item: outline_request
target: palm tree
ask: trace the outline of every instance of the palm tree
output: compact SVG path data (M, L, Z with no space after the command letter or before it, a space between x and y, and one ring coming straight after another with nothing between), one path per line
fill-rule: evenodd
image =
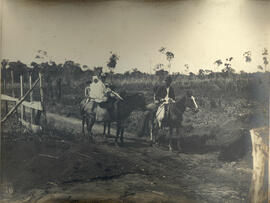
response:
M171 64L171 60L174 58L174 54L172 52L168 51L167 52L165 47L161 47L159 50L159 52L166 55L166 58L168 62L168 70L170 74Z

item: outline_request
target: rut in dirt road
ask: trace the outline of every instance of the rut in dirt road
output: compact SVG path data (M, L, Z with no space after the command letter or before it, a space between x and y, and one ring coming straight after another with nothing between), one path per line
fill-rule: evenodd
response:
M81 133L82 131L82 122L81 120L76 118L63 116L58 114L47 112L47 118L48 122L53 124L56 128L61 129L65 129L74 133ZM103 123L95 123L93 128L93 132L97 134L103 133ZM111 132L114 136L116 134L116 130L112 127L111 128ZM133 134L126 132L125 131L125 135L130 136L134 136Z

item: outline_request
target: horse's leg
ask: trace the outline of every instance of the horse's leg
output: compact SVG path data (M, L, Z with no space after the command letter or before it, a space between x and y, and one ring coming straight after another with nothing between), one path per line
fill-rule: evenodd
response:
M107 131L109 137L110 135L110 130L111 122L109 122L107 123L108 127L108 133Z
M82 134L85 135L84 127L85 125L85 118L86 120L85 115L83 115L82 118Z
M86 122L87 132L89 140L90 142L91 135L91 131L89 121L90 123L90 120L87 116L85 120Z
M124 132L124 126L121 126L121 135L120 140L122 144L124 142L123 138L124 140L123 136Z
M117 121L117 130L116 134L115 143L119 142L118 141L119 136L121 127L121 121Z
M107 123L105 122L104 121L103 126L104 127L103 134L104 138L106 138L106 131Z
M176 127L177 138L178 136L177 141L177 145L178 151L182 151L181 145L180 142L181 137L179 137L179 126Z
M150 141L153 142L153 129L154 125L153 127L153 122L150 121Z
M91 116L90 121L88 123L88 133L90 137L89 137L93 142L93 136L92 129L95 122L95 116Z
M171 125L169 128L169 151L172 151L172 138L173 132L173 128Z

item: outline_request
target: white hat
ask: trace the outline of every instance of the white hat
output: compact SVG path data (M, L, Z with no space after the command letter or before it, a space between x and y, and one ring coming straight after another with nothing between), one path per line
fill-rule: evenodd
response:
M98 80L98 76L93 76L92 79L95 80L95 79Z

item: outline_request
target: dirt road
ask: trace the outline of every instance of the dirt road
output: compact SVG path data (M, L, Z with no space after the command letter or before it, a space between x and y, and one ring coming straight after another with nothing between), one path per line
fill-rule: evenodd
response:
M11 182L14 191L2 198L2 202L58 202L84 200L108 200L120 202L128 201L141 202L246 202L252 169L248 168L247 157L238 162L227 163L218 160L218 152L199 154L189 154L173 152L169 152L165 146L151 147L146 138L139 138L129 133L125 134L125 143L119 146L115 146L112 138L105 140L99 136L95 137L96 143L90 143L81 134L81 122L77 119L64 117L56 114L48 113L47 118L59 131L52 131L50 136L37 139L14 141L7 143L8 156L6 156L6 172L7 181ZM95 125L94 134L100 134L103 130L103 126Z

